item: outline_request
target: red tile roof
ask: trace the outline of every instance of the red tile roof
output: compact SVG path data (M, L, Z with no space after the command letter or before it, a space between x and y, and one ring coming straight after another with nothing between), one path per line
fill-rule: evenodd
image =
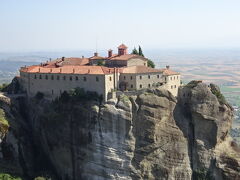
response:
M89 59L87 58L76 58L73 57L69 58L64 58L64 61L62 61L62 58L59 58L55 60L48 62L45 64L45 67L50 67L54 68L52 67L64 66L81 65L79 66L83 65L87 65L89 63Z
M127 54L123 55L119 55L121 56L117 55L107 58L110 60L123 60L124 61L129 60L133 58L139 58L144 60L147 61L147 59L141 56L133 54Z
M180 75L180 73L173 71L170 69L166 68L164 69L160 69L163 71L163 75Z
M107 58L99 56L95 56L88 58L91 60L102 60L107 59Z
M129 67L121 68L121 71L119 72L127 74L142 73L158 73L156 72L162 73L163 71L159 69L156 69L144 66L131 66Z
M24 72L33 73L54 73L71 74L111 74L115 71L114 70L113 68L109 68L102 66L66 66L54 68L49 68L41 66L29 66L25 68L21 68L20 71Z
M118 45L118 49L127 49L128 47L126 45L122 44L119 46Z

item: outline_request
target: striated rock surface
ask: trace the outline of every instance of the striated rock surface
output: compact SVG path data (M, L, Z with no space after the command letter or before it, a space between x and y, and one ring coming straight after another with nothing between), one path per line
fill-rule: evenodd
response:
M221 94L217 86L213 85L209 86L200 82L192 82L180 89L178 100L167 91L160 89L149 89L139 95L133 96L121 95L118 100L110 100L104 104L99 104L99 102L82 100L83 101L70 100L66 101L50 102L43 100L32 99L31 101L23 97L19 97L6 101L2 100L0 105L5 111L11 128L5 135L1 146L2 160L7 163L14 161L15 166L10 166L15 173L29 179L36 176L46 174L57 180L75 180L135 179L188 180L203 177L207 179L240 179L240 152L238 147L234 144L229 136L233 115L232 109ZM4 168L7 173L11 168Z

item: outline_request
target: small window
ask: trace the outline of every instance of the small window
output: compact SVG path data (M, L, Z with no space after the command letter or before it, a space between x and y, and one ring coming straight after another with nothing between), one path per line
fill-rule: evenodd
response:
M60 78L58 74L57 79L58 81Z
M54 76L52 74L51 79L52 80L54 80Z
M131 88L133 88L133 85L131 83Z
M178 80L178 75L177 78Z
M176 88L176 84L174 87Z
M77 77L76 75L75 80L78 81L78 76Z
M148 75L148 79L150 79L150 75Z
M46 81L48 79L48 75L46 75L45 77Z
M142 85L140 83L140 88L142 88Z
M69 80L72 81L72 76L71 77L70 75Z
M130 76L131 80L133 79L132 75L131 78Z
M39 79L42 79L42 76L40 74Z
M85 77L82 78L84 79L82 80L87 81L87 78Z
M34 79L37 79L37 75L34 75Z
M151 86L149 83L148 85L149 89Z
M63 80L66 80L66 76L63 76Z
M167 77L165 77L165 81L167 81Z
M172 80L172 77L170 77L170 80Z
M174 75L174 79L175 81L175 77Z
M96 81L99 81L99 79L100 78L96 77Z
M142 76L140 76L140 79L142 79Z
M124 77L124 81L126 79L125 75Z
M112 77L109 77L109 81L112 81Z
M157 79L158 78L161 76L157 75Z
M173 89L173 86L171 86L171 89Z

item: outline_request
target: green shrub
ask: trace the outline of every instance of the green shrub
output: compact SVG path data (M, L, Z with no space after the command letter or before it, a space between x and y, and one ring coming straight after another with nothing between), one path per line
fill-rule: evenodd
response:
M10 174L1 174L0 172L0 180L23 180L21 178L9 175Z
M213 180L213 178L209 170L208 172L206 169L196 169L198 170L194 170L193 173L193 179L196 180Z
M148 63L147 61L148 67L155 68L155 64L152 60L148 59Z
M3 83L4 84L0 85L0 91L2 92L6 92L7 90L7 88L9 84Z
M216 96L220 104L227 104L227 102L225 98L222 93L218 90L213 88L211 88L211 92Z

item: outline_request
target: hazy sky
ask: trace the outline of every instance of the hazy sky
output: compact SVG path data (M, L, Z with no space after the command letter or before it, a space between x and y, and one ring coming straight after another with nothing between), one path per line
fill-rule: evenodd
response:
M0 52L7 51L36 51L75 50L86 49L95 50L97 40L98 50L113 48L123 42L130 47L140 44L146 49L175 48L240 48L240 0L119 0L121 1L113 0L0 0Z

